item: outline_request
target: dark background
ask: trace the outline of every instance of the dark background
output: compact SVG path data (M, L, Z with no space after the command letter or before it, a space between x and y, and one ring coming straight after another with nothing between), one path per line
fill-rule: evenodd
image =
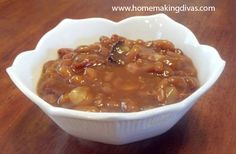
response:
M232 0L200 0L195 2L176 0L169 1L161 0L102 0L96 1L78 0L40 0L0 0L0 97L0 149L2 153L163 153L210 154L232 154L236 153L236 103L235 99L236 85L236 50L236 2ZM179 13L169 12L165 12L168 16L190 28L202 44L207 44L215 47L226 62L226 66L222 75L216 83L171 130L161 136L131 144L120 146L106 145L75 138L65 133L36 106L17 89L10 80L5 71L6 68L11 65L15 57L22 51L34 49L42 35L58 24L63 18L72 18L76 19L92 17L101 17L113 20L118 21L131 16L156 14L161 12L112 12L111 5L132 5L130 4L152 6L165 4L180 5L185 4L198 6L203 5L216 6L216 12L183 12Z

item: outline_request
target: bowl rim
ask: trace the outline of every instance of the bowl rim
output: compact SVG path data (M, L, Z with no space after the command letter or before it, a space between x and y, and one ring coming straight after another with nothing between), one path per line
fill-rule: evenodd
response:
M210 46L206 45L199 44L199 43L193 32L183 25L175 21L166 15L162 13L148 16L135 16L127 18L117 22L103 18L97 18L75 19L66 19L62 20L59 24L49 31L43 35L36 46L35 50L26 51L19 54L15 59L12 65L6 69L7 72L11 79L21 91L43 110L49 114L49 115L53 115L65 117L77 118L81 119L100 120L110 121L119 120L141 119L164 113L167 111L171 112L171 111L183 109L189 106L193 105L194 100L204 94L215 82L219 77L223 70L225 65L225 61L221 58L217 50ZM192 45L196 46L200 46L202 48L208 48L208 50L213 50L210 52L214 52L219 63L218 67L215 71L213 77L211 78L202 85L193 93L182 101L171 104L158 107L142 111L134 112L123 113L117 112L89 112L70 109L60 107L56 107L48 103L42 99L36 94L23 85L20 80L14 72L14 67L17 63L20 57L26 54L30 54L39 49L43 44L44 39L49 35L55 31L56 31L59 26L66 23L67 21L72 22L76 21L95 20L100 20L111 23L117 25L141 18L145 19L154 18L158 17L164 18L174 24L180 26L186 30L187 32L191 34L195 43Z

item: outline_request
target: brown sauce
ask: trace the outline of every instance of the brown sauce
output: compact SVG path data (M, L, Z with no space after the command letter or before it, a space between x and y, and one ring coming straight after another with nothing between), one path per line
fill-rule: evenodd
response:
M140 111L164 105L175 103L182 100L194 92L199 86L197 76L197 72L190 58L184 55L182 51L176 48L170 41L164 40L157 40L145 42L142 40L130 40L118 35L112 35L110 38L105 36L100 37L100 41L90 45L84 45L74 49L63 48L58 50L59 59L49 61L44 64L42 74L38 84L37 91L40 97L49 103L55 106L85 111L98 112L131 112Z

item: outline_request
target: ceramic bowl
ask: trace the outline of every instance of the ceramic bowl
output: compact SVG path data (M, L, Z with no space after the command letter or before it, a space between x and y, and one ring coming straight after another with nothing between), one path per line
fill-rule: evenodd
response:
M40 108L61 128L68 133L74 136L85 139L104 143L120 145L129 143L153 137L164 133L177 123L181 118L212 85L216 82L223 70L225 65L225 61L221 59L216 49L209 46L200 44L193 33L189 29L173 20L164 14L156 14L158 15L130 17L119 22L115 22L101 18L92 18L75 20L71 19L64 19L54 28L48 32L42 37L34 50L22 52L15 59L12 65L6 70L12 80L19 89ZM64 47L74 48L83 44L90 44L98 41L101 35L111 35L118 34L126 37L130 39L141 39L145 40L166 39L171 41L179 48L183 50L185 54L191 58L198 72L198 77L200 81L200 87L191 95L182 101L177 103L144 111L129 113L96 113L73 110L53 106L46 102L37 95L36 90L37 81L39 80L43 65L46 61L57 58L57 49Z

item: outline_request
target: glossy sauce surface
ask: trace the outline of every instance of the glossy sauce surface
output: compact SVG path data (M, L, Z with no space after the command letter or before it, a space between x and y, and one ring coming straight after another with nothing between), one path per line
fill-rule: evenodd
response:
M59 59L45 62L41 77L38 84L38 94L46 101L56 106L86 111L97 112L131 112L140 111L168 104L175 103L184 99L196 90L199 85L197 77L197 72L190 59L179 49L175 48L174 44L166 40L157 40L145 42L141 39L137 40L130 40L118 35L112 35L111 37L101 36L99 42L89 45L84 45L74 49L63 48L58 50Z

